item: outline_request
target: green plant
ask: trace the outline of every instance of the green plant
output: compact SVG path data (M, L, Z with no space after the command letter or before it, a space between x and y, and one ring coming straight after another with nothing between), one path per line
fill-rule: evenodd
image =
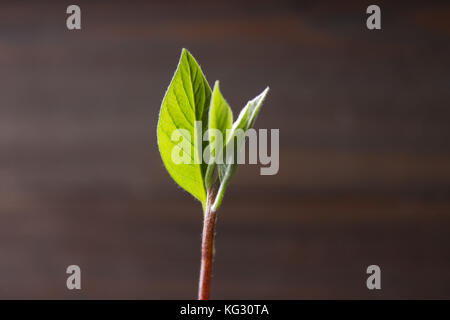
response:
M238 167L236 157L243 144L235 143L239 130L245 131L252 127L269 89L268 87L259 95L247 103L234 123L231 109L221 93L217 80L212 91L200 67L194 58L187 50L183 48L177 68L163 99L160 111L157 132L159 150L164 164L171 177L183 188L202 203L204 220L203 224L202 251L198 299L209 299L214 245L214 233L216 218L216 213L222 202L224 194L230 181L233 177ZM213 132L218 132L224 137L223 142L218 140L217 135L212 135ZM173 156L180 156L183 161L175 161ZM210 160L206 162L202 161L206 153ZM180 138L184 143L178 143ZM225 161L216 161L223 158Z

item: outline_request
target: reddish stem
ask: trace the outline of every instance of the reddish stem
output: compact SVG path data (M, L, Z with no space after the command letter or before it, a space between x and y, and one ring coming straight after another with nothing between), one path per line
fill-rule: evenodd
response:
M214 234L216 219L216 213L211 210L211 207L214 201L216 188L212 188L212 189L208 191L208 196L204 216L202 242L200 276L199 283L198 300L209 300L210 296L211 278L213 264L214 246Z

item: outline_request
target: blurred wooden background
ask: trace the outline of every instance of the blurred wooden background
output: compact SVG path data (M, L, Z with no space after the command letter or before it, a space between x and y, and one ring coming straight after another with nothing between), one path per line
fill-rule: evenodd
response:
M261 128L280 128L280 170L277 176L260 176L258 166L244 166L231 185L219 214L213 287L213 298L281 299L330 298L450 298L450 103L449 82L450 4L443 2L376 3L382 8L382 31L368 31L365 26L367 2L228 1L178 2L169 5L163 2L78 1L82 11L82 31L68 31L65 25L67 1L1 2L0 11L0 298L196 298L202 213L200 204L176 187L164 169L156 145L156 123L161 100L174 71L182 47L188 48L201 64L210 83L217 79L235 114L268 84L272 90L256 124ZM82 291L67 291L65 268L72 263L82 267ZM374 263L382 268L382 291L366 290L366 267Z

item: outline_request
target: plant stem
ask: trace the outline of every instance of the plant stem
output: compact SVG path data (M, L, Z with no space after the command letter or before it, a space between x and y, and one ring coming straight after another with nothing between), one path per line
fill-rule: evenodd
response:
M209 300L210 296L211 276L212 272L214 249L214 234L216 219L216 212L212 211L212 206L216 193L217 188L214 185L208 192L206 206L204 214L203 231L202 237L201 258L200 277L199 281L198 300Z

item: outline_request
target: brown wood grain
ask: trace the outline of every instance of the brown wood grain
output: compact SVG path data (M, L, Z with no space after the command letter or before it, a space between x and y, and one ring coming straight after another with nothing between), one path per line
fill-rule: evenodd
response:
M187 47L200 62L210 83L217 79L236 116L244 103L270 84L271 91L256 124L261 128L280 128L280 170L277 176L260 176L258 166L243 166L229 187L217 219L216 253L211 298L259 299L348 298L450 298L450 101L449 80L450 6L444 2L408 2L407 6L382 1L382 31L369 31L365 27L365 2L348 2L234 1L167 4L163 2L78 1L82 9L82 31L69 31L65 28L65 4L57 1L5 2L0 3L0 298L196 298L199 265L202 215L200 205L173 183L163 166L156 145L156 125L160 103L174 70L182 47ZM367 265L378 264L382 270L382 291L372 292L365 287ZM82 291L67 291L65 268L72 263L82 268Z

